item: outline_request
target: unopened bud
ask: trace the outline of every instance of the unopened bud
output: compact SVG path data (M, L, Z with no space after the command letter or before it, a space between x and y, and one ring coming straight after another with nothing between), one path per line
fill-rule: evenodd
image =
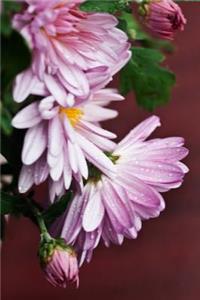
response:
M53 286L66 288L68 282L75 283L78 288L79 281L79 277L78 275L79 271L77 259L76 254L74 250L71 246L67 245L63 239L48 239L50 240L41 241L39 252L40 263L43 270L46 278Z
M173 40L174 34L177 30L183 30L186 23L186 20L183 14L181 9L178 4L171 0L147 0L143 1L139 8L139 13L144 19L147 27L149 27L153 34L163 39Z

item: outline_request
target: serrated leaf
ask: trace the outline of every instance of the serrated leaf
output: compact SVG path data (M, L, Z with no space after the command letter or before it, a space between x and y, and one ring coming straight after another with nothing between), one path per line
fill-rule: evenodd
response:
M44 220L47 227L48 227L64 212L66 208L72 197L72 192L68 192L68 193L64 195L61 199L50 206L47 210L42 213L42 216Z
M167 103L170 97L171 89L175 82L175 75L171 72L158 64L164 60L164 56L159 50L137 47L132 50L133 54L131 59L129 62L120 73L120 89L123 94L127 94L129 91L134 90L138 104L146 109L151 111L159 105Z

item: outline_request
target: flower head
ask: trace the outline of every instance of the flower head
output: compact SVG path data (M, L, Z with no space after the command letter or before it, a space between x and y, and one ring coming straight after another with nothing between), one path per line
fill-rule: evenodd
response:
M109 174L113 172L113 164L102 150L107 151L112 151L116 145L112 140L116 135L100 127L99 122L116 117L117 111L103 107L113 100L119 101L124 99L113 89L104 89L92 94L88 101L72 107L67 106L67 101L58 103L53 96L45 97L43 100L34 102L23 109L15 116L12 122L13 126L17 128L28 128L25 137L22 152L22 158L23 166L19 180L19 191L23 193L27 191L34 183L37 185L43 182L49 177L51 202L58 195L62 195L65 190L69 188L73 177L82 186L82 177L87 179L88 175L88 168L86 159L105 173Z
M77 287L79 283L79 279L78 275L79 271L77 259L76 254L73 248L65 243L64 240L60 239L54 240L56 239L51 239L48 241L42 241L40 247L39 253L40 263L43 270L46 278L53 286L65 288L69 282L76 283Z
M58 0L43 1L27 0L27 6L25 10L19 14L16 14L13 21L13 26L23 34L33 51L33 59L31 67L17 76L14 89L14 98L17 102L21 102L30 94L46 95L50 93L54 96L57 101L68 98L73 102L75 98L82 102L89 97L90 93L104 87L111 80L113 75L126 64L130 57L129 45L126 34L122 31L116 28L118 21L114 16L106 13L87 13L80 10L77 4L84 1L78 0L72 0L68 1Z
M174 37L174 33L178 30L183 30L186 23L186 20L183 14L181 9L178 4L171 0L151 0L146 2L144 3L146 4L141 4L140 9L141 14L145 16L146 23L147 25L154 34L161 38L166 39L172 40Z
M113 177L109 177L95 168L90 173L87 183L84 188L82 194L76 194L64 217L60 221L63 225L61 231L61 236L68 242L74 244L74 246L81 255L81 263L85 259L90 261L93 250L98 244L101 237L107 246L111 243L122 244L124 237L131 238L137 238L137 233L141 227L141 221L158 216L165 207L165 203L163 198L160 193L180 186L184 176L188 169L180 160L184 158L188 153L187 149L183 147L184 140L178 137L174 137L159 139L146 140L156 127L160 125L159 117L153 116L144 121L131 131L115 148L111 153L107 154L114 164L117 176ZM56 230L61 228L57 223L52 228L52 232L59 234Z

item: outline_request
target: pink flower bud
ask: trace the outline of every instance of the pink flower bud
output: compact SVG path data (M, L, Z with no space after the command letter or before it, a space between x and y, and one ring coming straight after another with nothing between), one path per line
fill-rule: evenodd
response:
M140 10L145 16L146 23L147 25L154 34L155 35L163 39L173 40L174 36L174 33L178 30L184 30L184 25L186 24L186 20L184 16L180 7L174 1L170 0L152 0L147 4L142 4L140 8Z
M63 239L59 239L55 240L51 239L48 241L42 241L40 245L39 255L41 266L45 274L46 279L54 286L66 288L68 282L75 283L78 288L79 282L79 277L78 275L79 271L77 259L74 249L66 244Z
M77 287L78 287L79 282L78 271L79 273L77 260L75 252L70 248L68 250L58 249L54 250L53 254L49 262L48 261L44 267L44 271L46 276L46 278L53 286L66 288L68 282L75 282Z

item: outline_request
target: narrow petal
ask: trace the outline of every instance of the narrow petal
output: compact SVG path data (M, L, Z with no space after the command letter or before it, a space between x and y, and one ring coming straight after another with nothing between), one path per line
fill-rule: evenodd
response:
M33 174L33 166L29 166L23 165L20 173L18 185L18 189L20 193L24 193L28 191L34 183Z
M100 224L103 218L104 214L104 206L103 206L101 197L99 191L95 191L97 192L92 195L91 195L89 199L86 207L84 212L83 219L83 227L86 232L90 232L96 229Z
M23 72L18 75L17 75L14 86L13 93L13 97L15 101L19 103L25 100L30 94L33 88L33 87L37 82L36 76L35 76L30 68Z
M37 125L31 128L26 132L22 153L22 159L23 163L29 165L36 161L42 154L47 146L47 135L46 131L45 124L41 122Z
M45 74L44 76L44 80L47 87L50 93L54 96L57 101L61 106L65 107L67 103L67 94L64 88L63 87L53 76Z
M35 102L26 107L16 114L12 121L12 125L16 128L18 128L20 129L32 127L36 125L41 121L41 117L38 108L38 104L39 103Z

